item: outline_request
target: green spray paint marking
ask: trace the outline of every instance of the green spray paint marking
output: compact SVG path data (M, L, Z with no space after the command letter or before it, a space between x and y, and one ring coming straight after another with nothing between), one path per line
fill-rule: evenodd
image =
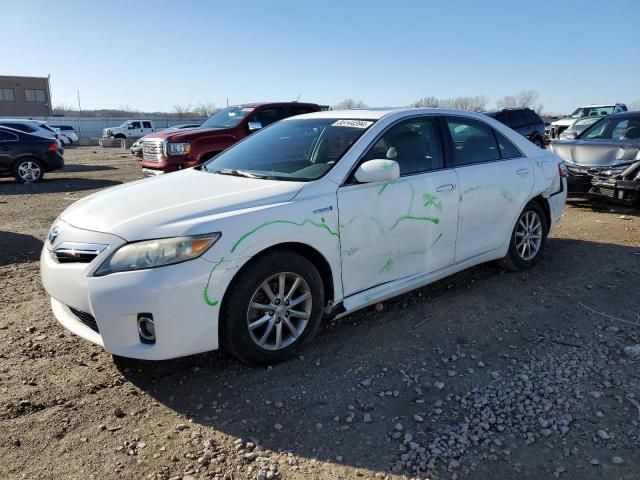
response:
M440 233L439 234L430 246L422 250L404 253L388 259L384 266L379 270L378 274L382 274L384 272L390 272L393 266L396 262L402 258L409 256L416 255L424 255L437 244L444 234Z
M459 199L461 201L463 201L463 196L469 193L482 189L482 187L480 186L476 186L468 188L465 191L460 194Z
M389 258L385 264L379 271L378 273L381 274L384 272L390 272L393 267L394 262L392 258Z
M383 165L384 170L390 170L392 167L392 163L389 161L385 161Z
M302 227L307 224L313 225L318 228L326 230L330 235L339 237L339 233L332 230L329 226L324 223L324 218L322 218L322 223L316 222L310 219L306 219L302 222L298 222L287 220L276 220L265 222L251 230L242 235L233 245L230 251L232 254L241 243L248 237L250 236L260 229L270 225L279 224L287 224Z
M408 185L410 189L411 193L411 198L408 207L407 214L410 215L415 197L415 190L413 184L405 179L401 179L393 181L384 183L381 187L378 192L378 196L382 195L382 193L386 190L389 185L400 184L404 183Z
M509 191L508 190L503 188L502 190L501 188L501 196L508 201L508 202L513 203L514 199L513 194Z
M432 206L441 212L442 208L442 203L438 198L438 197L430 193L426 193L422 195L423 201L423 205L424 207L428 207Z
M391 230L396 228L400 222L405 221L428 221L438 225L440 219L435 217L421 216L416 216L406 215L398 218L390 229Z
M215 306L219 304L218 300L211 300L208 295L208 290L211 278L213 274L213 273L220 264L224 261L224 257L222 257L213 267L208 277L208 279L203 292L203 296L206 303L210 306Z
M353 217L345 224L340 224L340 228L344 230L348 227L351 227L352 223L353 223L358 220L363 219L369 220L377 225L380 231L380 233L384 235L384 227L376 217L370 216L361 215L357 215Z

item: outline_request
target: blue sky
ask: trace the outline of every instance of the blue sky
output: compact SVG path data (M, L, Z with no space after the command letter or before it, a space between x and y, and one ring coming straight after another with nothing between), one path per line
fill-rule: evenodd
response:
M51 75L53 104L75 104L77 89L86 108L131 106L146 110L172 110L172 105L210 102L222 107L228 98L231 103L268 100L293 100L301 93L301 100L333 105L346 97L361 100L372 106L401 106L425 96L447 97L485 95L492 100L527 89L537 90L546 111L567 112L579 104L622 101L629 103L640 99L640 0L536 1L532 3L499 0L411 1L326 0L322 1L132 1L110 0L106 2L60 0L56 2L23 0L3 4L0 34L0 74Z

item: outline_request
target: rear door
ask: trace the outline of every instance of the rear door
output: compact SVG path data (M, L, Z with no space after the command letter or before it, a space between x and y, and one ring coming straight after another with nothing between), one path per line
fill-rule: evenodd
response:
M144 136L154 132L154 129L152 123L149 121L143 121L142 124L143 127L142 136Z
M15 148L19 143L19 137L15 133L2 130L0 130L0 170L10 170L12 167L12 161L16 154Z
M482 121L465 117L445 116L448 139L459 184L459 203L458 232L455 255L456 263L494 250L502 246L510 237L514 223L533 187L534 179L531 162L504 136Z

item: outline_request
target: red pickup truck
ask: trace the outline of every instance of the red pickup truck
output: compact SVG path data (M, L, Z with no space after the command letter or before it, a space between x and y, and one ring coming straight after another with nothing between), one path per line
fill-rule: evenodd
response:
M142 167L144 175L151 176L196 166L201 164L252 133L277 121L291 116L319 111L322 109L319 105L293 102L283 103L254 103L228 107L216 113L197 128L168 132L160 132L146 136L141 140L142 152Z

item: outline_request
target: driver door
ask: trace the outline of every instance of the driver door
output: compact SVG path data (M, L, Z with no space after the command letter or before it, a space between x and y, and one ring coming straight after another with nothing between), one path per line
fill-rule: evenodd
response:
M374 159L393 159L400 165L400 178L394 181L360 184L351 178L337 190L341 249L343 289L346 296L395 280L433 271L453 263L457 230L458 210L457 178L454 170L445 168L443 149L436 118L432 116L421 116L405 120L390 127L365 155L361 162Z

